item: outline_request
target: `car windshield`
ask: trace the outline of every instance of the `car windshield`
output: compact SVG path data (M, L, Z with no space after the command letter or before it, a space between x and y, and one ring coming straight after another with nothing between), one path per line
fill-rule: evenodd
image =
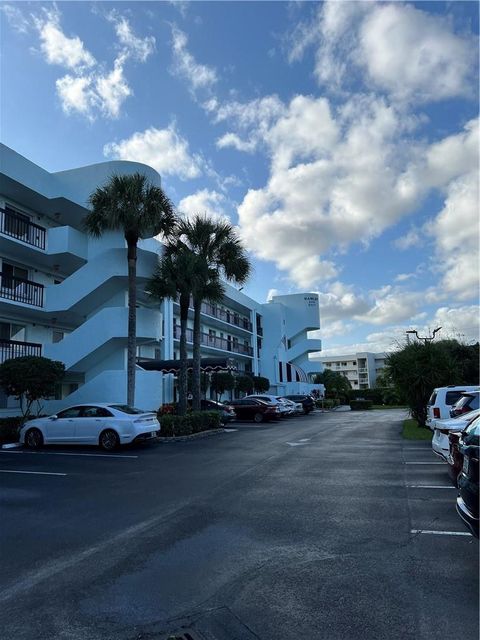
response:
M112 408L124 413L132 415L145 413L146 412L142 410L137 408L128 406L128 405L115 404L113 405L108 405Z

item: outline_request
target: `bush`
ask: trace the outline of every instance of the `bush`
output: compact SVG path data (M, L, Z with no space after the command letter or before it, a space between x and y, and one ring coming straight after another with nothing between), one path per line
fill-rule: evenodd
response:
M24 422L24 418L20 416L14 416L16 417L0 418L0 444L12 442L17 442L19 438L19 433L20 429Z
M190 412L183 416L174 415L167 413L161 414L159 409L158 415L161 425L161 437L168 437L184 436L212 429L221 427L220 413L216 411L210 411Z
M371 409L372 405L372 400L358 399L356 400L352 400L350 403L350 407L352 411L365 410Z
M340 405L340 400L337 398L331 398L327 399L322 400L320 399L315 401L315 403L316 407L321 409L323 405L324 410L325 409L332 409L335 407Z

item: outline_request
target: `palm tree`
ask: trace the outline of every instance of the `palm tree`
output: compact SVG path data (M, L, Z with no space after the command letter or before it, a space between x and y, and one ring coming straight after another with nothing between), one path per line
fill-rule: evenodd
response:
M200 333L201 321L201 306L203 301L208 300L213 302L220 300L224 293L221 283L221 279L234 282L238 284L244 284L249 277L252 267L247 255L233 226L229 222L212 220L205 216L196 215L192 219L180 221L178 228L178 237L185 246L201 260L202 268L198 270L201 283L192 293L194 306L194 326L193 375L193 409L197 411L200 407L200 351L201 337Z
M90 211L85 218L84 223L88 233L95 237L99 237L107 230L119 230L123 231L127 246L128 272L128 308L127 387L127 404L133 407L135 396L136 338L136 277L137 245L140 238L161 234L168 236L175 224L176 218L173 205L162 189L150 183L145 175L138 173L128 175L113 175L104 186L98 187L89 198Z
M152 278L146 286L146 292L159 300L167 298L176 299L178 294L180 309L180 365L178 381L179 395L179 415L185 415L187 407L187 325L191 294L194 287L198 271L197 264L197 257L182 244L172 239L167 245Z

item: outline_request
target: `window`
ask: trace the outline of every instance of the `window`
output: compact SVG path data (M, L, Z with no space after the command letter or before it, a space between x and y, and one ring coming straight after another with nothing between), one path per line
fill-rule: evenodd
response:
M58 413L57 416L60 419L64 419L75 418L79 417L82 410L82 407L74 407L67 409Z
M82 417L92 417L96 418L105 417L112 417L113 414L103 407L83 407Z
M24 280L28 280L28 270L24 268L13 265L7 262L3 261L2 266L2 287L10 289L15 288L19 283L13 282L12 278L16 278Z
M137 408L131 407L127 405L110 405L110 407L119 411L123 413L130 414L128 415L142 414L145 412L144 411Z
M9 323L4 322L0 322L0 339L7 340L21 341L25 341L25 326Z
M448 405L452 405L456 403L459 399L461 396L463 392L461 391L448 391L446 394L446 398L445 403Z
M53 328L52 335L52 341L53 343L57 343L63 340L64 336L64 332L60 330L54 329Z

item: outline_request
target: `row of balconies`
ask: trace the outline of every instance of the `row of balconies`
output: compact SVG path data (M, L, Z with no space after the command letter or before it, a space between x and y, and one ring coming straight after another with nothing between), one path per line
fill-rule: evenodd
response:
M19 341L0 339L0 363L3 363L4 361L9 359L27 356L41 356L42 349L42 345L38 343L34 343Z
M20 240L34 247L44 250L46 246L46 230L45 228L31 222L28 217L5 209L0 208L0 233Z
M201 345L204 346L240 354L249 356L253 356L253 349L250 345L242 344L235 338L229 339L211 335L206 333L201 333ZM180 340L180 327L176 324L174 327L174 340ZM193 329L187 329L186 334L188 343L193 343Z
M244 329L252 333L252 323L246 318L242 317L236 312L220 309L214 305L207 303L202 303L201 312L205 314L216 318L233 325Z
M38 307L43 307L44 299L44 285L28 280L5 274L0 272L0 298L22 303Z

